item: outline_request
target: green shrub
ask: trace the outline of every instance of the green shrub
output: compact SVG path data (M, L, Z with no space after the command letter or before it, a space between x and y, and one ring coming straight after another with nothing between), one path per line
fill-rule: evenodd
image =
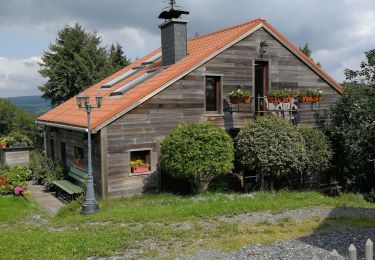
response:
M375 203L375 192L373 188L370 193L364 195L364 199L369 202L374 203Z
M31 178L31 171L25 167L17 166L16 166L12 168L2 168L2 171L0 175L0 194L8 194L13 193L14 188L19 187L25 187L26 185L26 181L30 180Z
M198 123L182 124L172 130L162 143L160 161L162 170L175 177L186 178L193 185L196 192L205 191L211 181L214 177L228 173L232 170L234 157L233 146L233 142L231 138L225 131L209 123L203 122Z
M48 191L54 187L52 183L54 180L63 179L65 171L64 166L58 162L54 163L51 159L46 158L44 154L36 150L35 150L30 153L30 168L32 172L32 178L37 182L44 185Z
M317 89L309 89L307 90L303 90L298 93L298 96L301 97L303 96L308 97L321 97L323 96L323 92L321 90Z
M330 165L333 154L330 144L326 136L321 130L312 128L307 126L306 127L302 126L297 128L299 132L302 136L304 138L306 151L306 163L304 169L305 172L322 172L328 169Z
M244 168L262 175L262 177L266 174L270 174L271 183L271 189L273 189L273 181L276 175L284 173L287 174L294 172L299 172L303 170L305 166L306 156L305 143L301 135L294 126L284 119L273 116L264 116L248 122L246 126L239 133L235 140L235 145L236 157L238 161Z
M26 181L30 180L32 177L31 171L26 167L20 166L16 166L12 168L3 175L7 177L7 178L10 183L23 183Z

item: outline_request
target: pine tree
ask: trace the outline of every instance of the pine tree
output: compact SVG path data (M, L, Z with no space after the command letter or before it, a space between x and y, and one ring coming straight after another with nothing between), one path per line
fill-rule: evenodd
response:
M49 45L49 50L45 52L42 57L41 68L39 72L42 76L49 80L39 88L43 93L42 97L50 101L53 107L73 97L83 90L99 81L128 64L127 60L123 53L121 46L118 44L108 51L101 44L101 38L95 33L86 32L84 28L77 23L73 26L66 26L58 32L55 43Z
M313 61L314 61L312 57L311 56L312 51L309 47L308 43L305 43L304 47L300 48L302 47L299 47L299 50L305 54L305 55ZM320 68L321 66L321 65L318 61L317 64Z

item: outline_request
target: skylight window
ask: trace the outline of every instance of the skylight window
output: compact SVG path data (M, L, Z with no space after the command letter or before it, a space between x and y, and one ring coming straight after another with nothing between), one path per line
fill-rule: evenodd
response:
M101 88L109 88L121 81L132 75L138 71L137 67L132 69L124 73L112 80L107 83L103 84Z
M147 72L135 79L124 85L110 94L110 96L116 96L124 94L127 91L131 89L137 85L141 83L150 78L156 74L161 70L159 69L157 70L151 70Z
M162 54L161 53L157 53L157 54L153 56L141 64L145 65L154 63L154 62L160 58L161 58Z

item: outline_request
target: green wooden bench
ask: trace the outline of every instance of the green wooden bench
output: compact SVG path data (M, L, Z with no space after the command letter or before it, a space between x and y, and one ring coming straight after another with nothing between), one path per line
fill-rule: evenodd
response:
M67 197L65 196L61 196L66 194L70 200L72 200L77 196L83 193L83 188L86 182L87 178L87 172L84 171L74 167L71 167L68 173L68 175L72 180L73 181L65 180L59 180L53 181L53 184L57 187L56 191L56 195L59 197ZM64 194L61 193L63 192Z

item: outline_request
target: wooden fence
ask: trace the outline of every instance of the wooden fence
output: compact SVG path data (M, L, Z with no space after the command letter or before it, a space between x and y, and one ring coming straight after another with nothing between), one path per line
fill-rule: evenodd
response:
M373 254L374 256L373 246L373 242L369 239L368 239L365 246L365 260L374 260ZM351 260L357 260L357 251L356 247L352 244L351 244L348 250L348 259ZM339 260L340 258L340 256L336 250L334 250L330 253L331 259L332 260ZM315 256L314 256L313 260L319 260L319 258Z

